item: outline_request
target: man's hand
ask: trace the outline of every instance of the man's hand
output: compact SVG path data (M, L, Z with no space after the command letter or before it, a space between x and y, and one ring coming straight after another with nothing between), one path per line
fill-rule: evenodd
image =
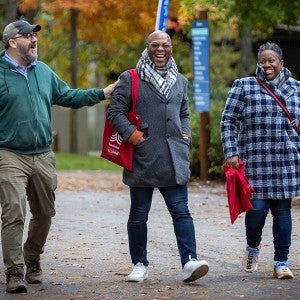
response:
M117 85L119 81L118 79L115 83L111 84L104 88L103 89L104 94L105 98L105 99L109 99L112 93Z
M144 140L143 135L144 133L143 132L136 129L131 135L128 139L128 142L134 145L135 145L142 142Z

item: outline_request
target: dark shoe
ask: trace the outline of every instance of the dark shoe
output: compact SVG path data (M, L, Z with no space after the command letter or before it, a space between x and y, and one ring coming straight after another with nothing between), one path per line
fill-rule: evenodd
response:
M6 273L6 279L7 285L6 292L9 293L26 293L27 291L27 287L23 279L23 272L22 272L19 270L14 269L7 272Z
M30 284L38 284L42 282L42 271L40 265L40 260L35 257L32 256L25 260L25 261L27 269L26 271L25 280Z

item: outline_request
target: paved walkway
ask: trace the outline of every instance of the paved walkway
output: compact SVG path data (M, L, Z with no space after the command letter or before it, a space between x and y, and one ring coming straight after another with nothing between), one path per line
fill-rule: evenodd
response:
M27 294L12 295L5 293L5 278L2 271L0 275L0 299L51 299L55 300L92 299L202 299L300 299L300 207L293 208L293 231L290 264L295 276L294 280L280 280L272 278L272 267L273 251L271 230L272 218L268 216L263 236L263 245L258 272L251 274L247 274L241 271L239 267L244 242L244 214L231 226L229 217L224 184L208 184L195 184L191 190L189 204L195 224L198 247L199 259L206 259L210 265L209 274L192 284L183 284L181 280L181 269L171 220L160 194L155 192L152 208L149 218L149 242L148 249L150 265L149 270L149 279L143 283L126 283L125 277L131 269L128 250L126 226L129 207L128 190L124 187L111 192L104 189L100 191L83 190L74 192L58 189L56 203L57 211L42 260L44 276L43 284L30 286Z

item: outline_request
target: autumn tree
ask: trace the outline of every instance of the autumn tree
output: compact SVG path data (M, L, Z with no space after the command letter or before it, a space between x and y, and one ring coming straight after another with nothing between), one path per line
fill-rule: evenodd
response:
M230 30L231 39L235 35L236 45L240 51L240 59L239 59L237 76L240 77L248 76L251 72L250 68L253 62L252 47L253 43L258 38L262 38L270 35L278 24L283 24L290 26L299 24L300 4L300 0L288 0L290 1L280 0L265 1L257 0L248 1L240 0L182 0L181 15L187 22L196 17L195 13L199 7L208 11L210 21L215 28L221 32L225 33L224 39L226 40L226 36Z
M143 38L154 29L157 7L157 1L152 1L108 0L104 1L92 0L88 1L82 0L61 0L49 1L23 0L19 7L21 12L26 15L33 11L37 12L34 20L43 26L43 38L39 42L39 55L60 75L74 87L78 84L84 88L92 85L97 86L105 84L103 78L115 80L123 70L134 67L141 50L144 46ZM76 152L77 123L76 110L71 110L70 139L71 143L70 147L72 152ZM173 0L171 12L178 10L178 0ZM71 71L66 73L66 68Z
M181 0L180 17L188 29L192 20L197 18L197 10L202 9L207 10L208 14L210 33L210 71L211 121L209 125L211 138L210 139L209 156L212 163L210 171L213 173L223 174L221 167L223 161L223 157L219 129L219 124L222 111L227 95L228 89L234 79L240 77L248 76L254 71L253 68L256 60L253 54L252 45L258 40L262 40L272 34L277 25L284 24L288 26L297 25L299 21L300 5L300 0L294 0L287 1L281 0L265 1L257 0L250 1L238 0ZM193 135L200 131L193 126ZM198 136L193 136L193 141L199 140ZM195 116L192 120L192 126L194 123Z
M23 0L20 8L23 13L37 8L39 12L36 16L36 20L45 28L51 37L58 37L58 43L53 44L46 41L47 51L42 53L46 60L52 61L55 58L48 56L49 47L54 48L59 48L61 44L66 45L63 41L62 35L66 35L70 30L69 15L70 9L75 9L79 12L77 25L79 45L76 47L93 47L92 51L86 53L91 61L97 61L102 74L106 76L111 72L115 72L118 74L135 58L139 56L138 52L144 45L144 37L149 33L154 30L158 1L108 0L104 1L92 0L88 1L82 0L57 0L51 1ZM179 8L179 0L171 0L170 15L177 16ZM137 52L136 56L132 57L132 51ZM40 41L41 47L44 48L43 41Z

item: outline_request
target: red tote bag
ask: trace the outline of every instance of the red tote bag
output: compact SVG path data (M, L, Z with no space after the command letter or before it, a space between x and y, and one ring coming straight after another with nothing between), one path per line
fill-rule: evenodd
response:
M100 156L116 164L121 166L130 171L132 171L132 165L134 150L134 145L133 145L126 141L124 141L117 131L113 128L109 122L107 114L106 113L106 118L104 128L102 143L102 151ZM136 113L136 106L138 90L138 75L136 69L131 69L127 71L129 71L131 76L132 86L131 85L132 99L132 108L127 117L129 121L139 129L140 129L140 117Z
M225 173L227 189L227 194L229 210L232 225L234 223L240 213L245 212L253 208L250 200L254 189L250 184L245 174L245 164L243 161L239 161L239 169L229 168L224 162L223 167Z

